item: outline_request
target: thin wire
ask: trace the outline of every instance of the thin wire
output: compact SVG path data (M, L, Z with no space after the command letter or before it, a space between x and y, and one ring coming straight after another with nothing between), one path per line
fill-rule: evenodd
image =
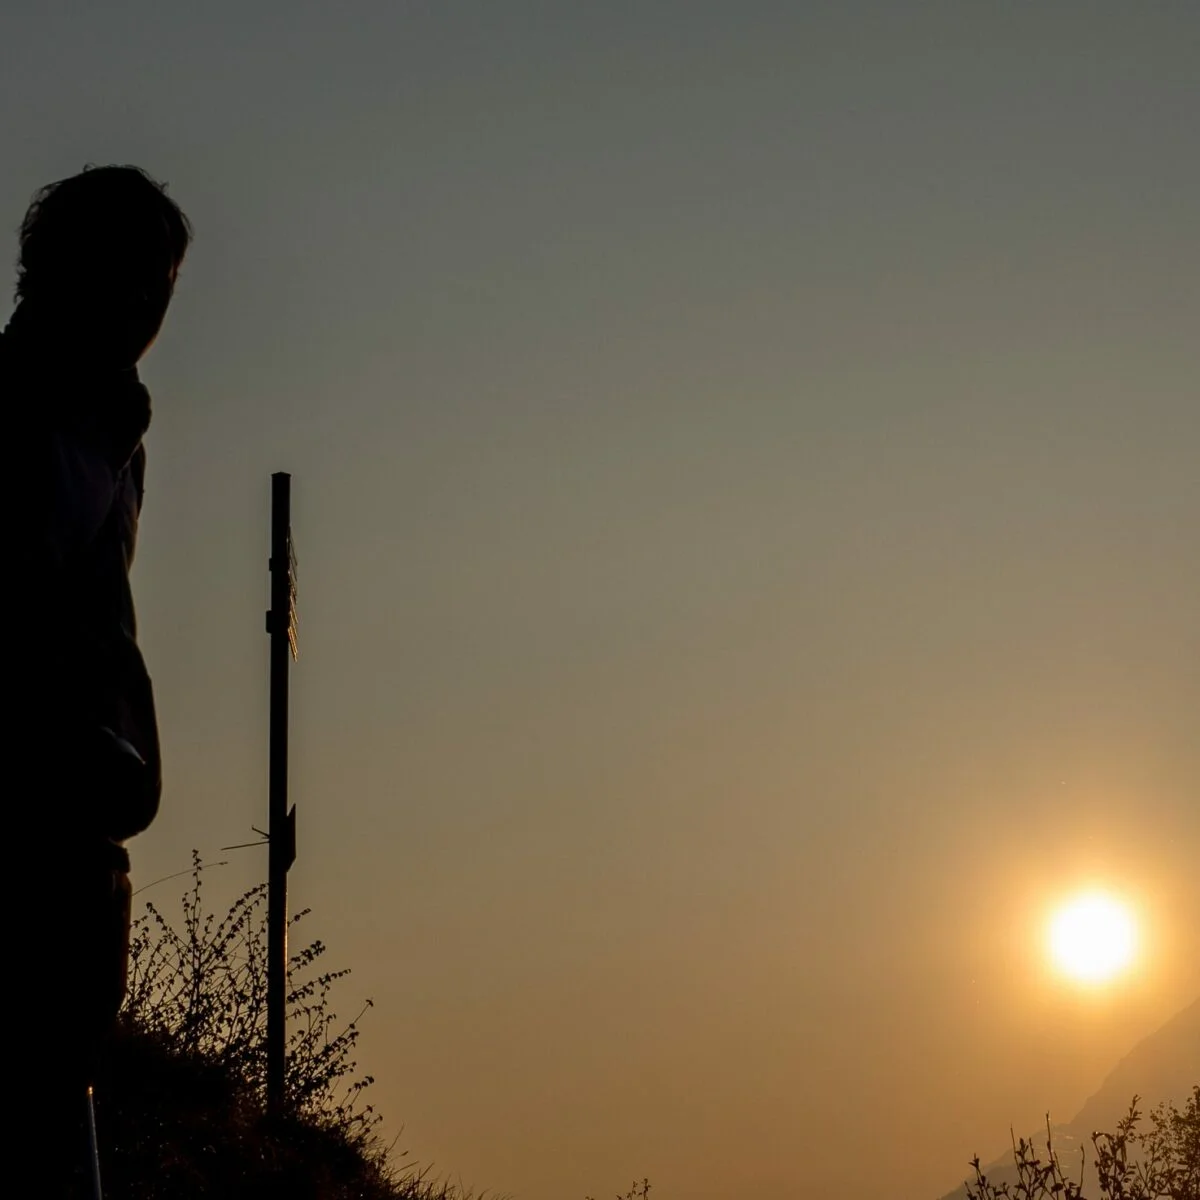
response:
M131 895L136 895L157 885L185 875L191 874L195 867L188 868L168 875L155 880L132 891ZM229 865L227 860L210 863L203 863L205 867L216 867Z
M252 831L259 835L261 840L256 842L244 843L228 846L224 846L220 848L221 852L243 848L259 846L268 844L270 840L269 833L255 826L251 826Z

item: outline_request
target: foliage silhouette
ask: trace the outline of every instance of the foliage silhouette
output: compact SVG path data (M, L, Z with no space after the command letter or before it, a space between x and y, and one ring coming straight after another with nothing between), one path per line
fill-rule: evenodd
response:
M615 1200L648 1200L651 1187L650 1182L648 1178L643 1178L640 1182L634 1181L628 1192L623 1195L618 1195ZM592 1196L587 1196L584 1200L594 1200Z
M1200 1085L1196 1085L1181 1111L1172 1105L1159 1105L1149 1113L1150 1128L1140 1128L1143 1116L1137 1107L1137 1095L1114 1132L1095 1132L1092 1136L1100 1200L1200 1200ZM996 1184L989 1181L976 1155L971 1164L976 1178L967 1184L968 1200L1087 1200L1083 1190L1084 1152L1081 1148L1078 1173L1066 1168L1057 1156L1047 1117L1046 1158L1039 1156L1031 1139L1013 1139L1013 1159L1017 1172L1017 1182Z
M379 1116L363 1096L374 1078L360 1073L353 1055L369 999L354 1019L341 1025L330 1004L332 988L350 972L317 970L326 947L316 940L290 956L288 981L287 1116L274 1120L265 1115L266 951L266 885L247 890L221 918L203 908L203 860L193 851L192 882L184 896L178 929L153 902L133 923L128 992L106 1064L97 1085L100 1128L107 1190L134 1200L235 1200L273 1196L304 1200L484 1200L459 1185L436 1178L379 1139ZM292 928L309 913L305 910L290 918Z
M203 862L193 851L192 885L182 900L182 931L175 929L152 901L133 923L126 1015L133 1023L179 1053L201 1057L234 1074L253 1095L265 1095L266 970L265 883L242 894L220 919L202 908ZM313 974L327 948L318 939L289 956L287 1005L289 1026L286 1079L288 1106L293 1113L339 1129L352 1140L367 1139L380 1118L362 1097L374 1077L357 1075L357 1063L351 1057L359 1037L358 1021L372 1004L369 999L357 1016L340 1030L329 1002L332 985L350 974L348 969ZM291 930L310 912L306 908L289 918Z

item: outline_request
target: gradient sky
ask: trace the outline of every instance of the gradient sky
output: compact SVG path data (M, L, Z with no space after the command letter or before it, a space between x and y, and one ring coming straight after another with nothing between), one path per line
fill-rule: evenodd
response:
M303 658L294 674L294 790L301 839L291 894L349 979L338 1011L374 997L361 1049L379 1106L415 1156L472 1184L535 1200L604 1196L648 1173L661 1200L746 1196L933 1197L1049 1110L1068 1119L1130 1045L1200 994L1200 737L1200 242L1200 5L1177 3L484 3L6 3L0 21L0 215L14 231L34 188L93 162L137 162L168 182L198 231L165 332L142 369L157 403L136 585L145 647L159 697L168 784L160 820L132 846L138 883L187 867L189 849L232 861L209 881L215 903L259 877L262 852L217 853L265 818L268 474L293 472ZM1118 986L1085 995L1048 975L1038 942L1048 905L1091 880L1129 896L1145 922L1139 968ZM178 880L146 894L172 905Z

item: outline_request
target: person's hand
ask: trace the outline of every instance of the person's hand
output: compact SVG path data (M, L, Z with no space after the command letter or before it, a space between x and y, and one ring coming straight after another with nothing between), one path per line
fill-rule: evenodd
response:
M120 841L144 825L143 817L152 783L145 760L131 743L106 726L97 726L89 731L71 762L69 787L74 796L82 822L87 832Z

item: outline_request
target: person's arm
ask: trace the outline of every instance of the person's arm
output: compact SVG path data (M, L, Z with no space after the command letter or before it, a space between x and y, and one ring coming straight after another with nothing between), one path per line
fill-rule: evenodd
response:
M47 430L41 447L47 456L41 482L45 492L35 510L40 515L40 566L52 573L62 569L73 553L88 545L96 536L112 507L121 473L131 462L149 425L150 407L149 393L134 376L95 401L93 406L73 419L70 413Z

